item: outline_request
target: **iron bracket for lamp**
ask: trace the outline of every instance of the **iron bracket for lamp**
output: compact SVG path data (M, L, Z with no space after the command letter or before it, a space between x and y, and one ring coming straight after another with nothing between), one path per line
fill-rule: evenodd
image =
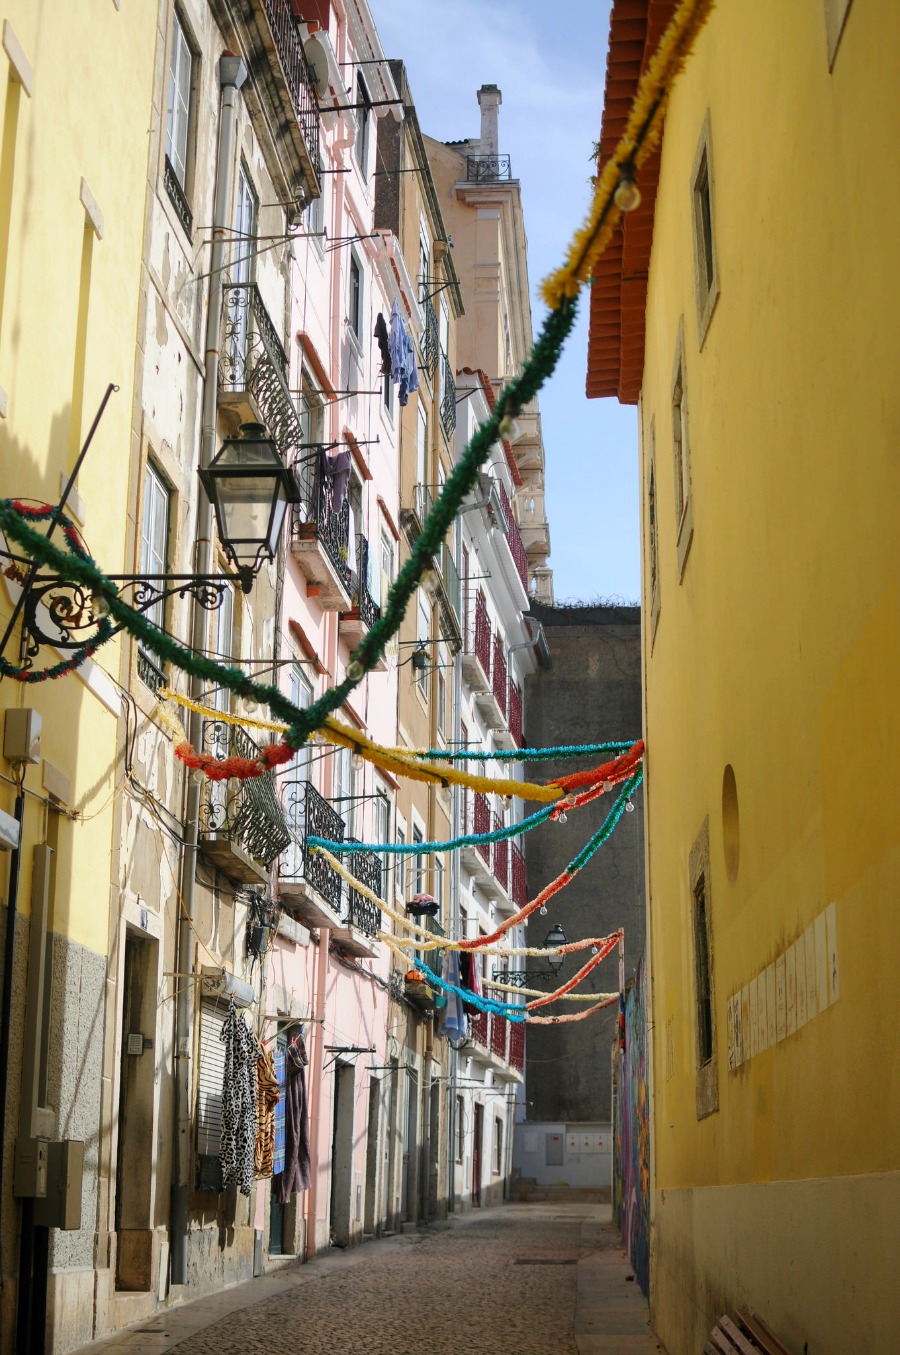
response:
M50 574L37 570L33 575L21 607L23 668L30 669L42 645L47 645L60 650L75 650L90 643L96 636L106 612L100 598L86 586L56 574ZM158 575L116 575L106 576L119 592L130 593L129 604L136 612L145 612L172 596L191 596L205 611L216 611L222 604L226 592L236 581L230 576L217 575L162 574ZM10 561L5 572L9 578L24 585L30 560L1 550L0 558ZM111 633L116 634L123 628L119 624Z
M538 971L531 971L492 969L492 976L493 981L507 984L514 987L522 987L530 980L545 980L556 976L556 971L551 969Z

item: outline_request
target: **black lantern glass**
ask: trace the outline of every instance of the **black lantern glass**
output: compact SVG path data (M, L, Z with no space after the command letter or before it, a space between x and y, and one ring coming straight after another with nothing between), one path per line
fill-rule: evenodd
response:
M264 424L243 423L238 437L226 439L208 468L200 469L199 475L215 511L219 539L226 553L238 569L243 590L249 592L254 577L264 559L274 559L288 504L298 500L299 494L293 475L285 468L274 441L268 437Z
M554 924L548 932L544 943L548 948L561 946L566 944L568 939L560 924ZM565 955L551 955L546 958L554 973L558 973L565 961Z

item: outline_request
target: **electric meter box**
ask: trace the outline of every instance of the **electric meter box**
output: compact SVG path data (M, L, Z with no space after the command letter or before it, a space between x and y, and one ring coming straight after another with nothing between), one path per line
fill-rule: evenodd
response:
M48 1180L49 1141L44 1138L21 1138L16 1141L14 1164L13 1193L15 1197L39 1199L46 1195Z
M35 1202L35 1223L39 1226L75 1231L81 1227L82 1195L84 1164L84 1145L83 1141L64 1140L49 1142L46 1195Z
M5 714L3 754L8 761L15 763L39 763L41 755L41 736L42 724L41 717L36 710L29 708L7 709Z

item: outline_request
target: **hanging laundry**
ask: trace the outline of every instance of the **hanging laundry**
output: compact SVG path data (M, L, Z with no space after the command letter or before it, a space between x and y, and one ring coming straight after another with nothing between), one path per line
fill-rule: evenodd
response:
M408 403L408 396L419 388L414 345L407 331L402 319L396 299L392 304L390 320L389 343L391 362L391 380L399 386L398 399L402 407Z
M303 1038L299 1035L285 1052L285 1133L284 1170L273 1182L277 1200L282 1204L288 1203L292 1193L305 1191L310 1185L310 1157L307 1113L306 1070L308 1059Z
M255 1148L255 1177L269 1177L273 1175L275 1150L275 1126L276 1110L281 1094L272 1053L264 1050L257 1061L256 1069L257 1081L257 1130Z
M462 1038L466 1031L466 1018L461 996L457 990L460 985L460 952L450 951L445 953L443 978L452 986L447 995L448 1000L441 1019L441 1034L450 1040Z
M335 514L340 512L347 494L351 467L351 455L349 450L344 450L326 458L330 487L330 511Z
M257 1081L256 1066L261 1050L253 1034L232 1003L223 1024L220 1037L225 1046L225 1064L222 1101L221 1157L224 1187L236 1182L241 1193L247 1196L251 1193L254 1173L257 1126Z
M379 312L375 323L374 336L378 343L382 361L380 375L391 375L392 366L388 332L386 323L383 314Z

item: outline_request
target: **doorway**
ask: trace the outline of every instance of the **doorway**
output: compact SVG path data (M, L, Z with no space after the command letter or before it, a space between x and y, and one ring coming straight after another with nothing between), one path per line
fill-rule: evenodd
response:
M380 1111L382 1099L381 1079L370 1078L366 1148L366 1162L365 1195L363 1229L364 1234L375 1234L377 1230L376 1225L377 1175L379 1156L378 1152Z
M158 942L130 929L126 931L121 994L121 1039L115 1207L116 1247L116 1289L127 1291L150 1291L156 1287L153 1274L151 1212L154 1151L157 958Z
M339 1247L346 1247L351 1242L351 1198L353 1146L354 1092L355 1069L352 1064L338 1063L335 1067L334 1112L331 1163L331 1194L330 1209L332 1242Z
M473 1165L472 1188L472 1206L481 1207L481 1194L483 1119L483 1106L476 1102L473 1108L474 1112L473 1131Z

